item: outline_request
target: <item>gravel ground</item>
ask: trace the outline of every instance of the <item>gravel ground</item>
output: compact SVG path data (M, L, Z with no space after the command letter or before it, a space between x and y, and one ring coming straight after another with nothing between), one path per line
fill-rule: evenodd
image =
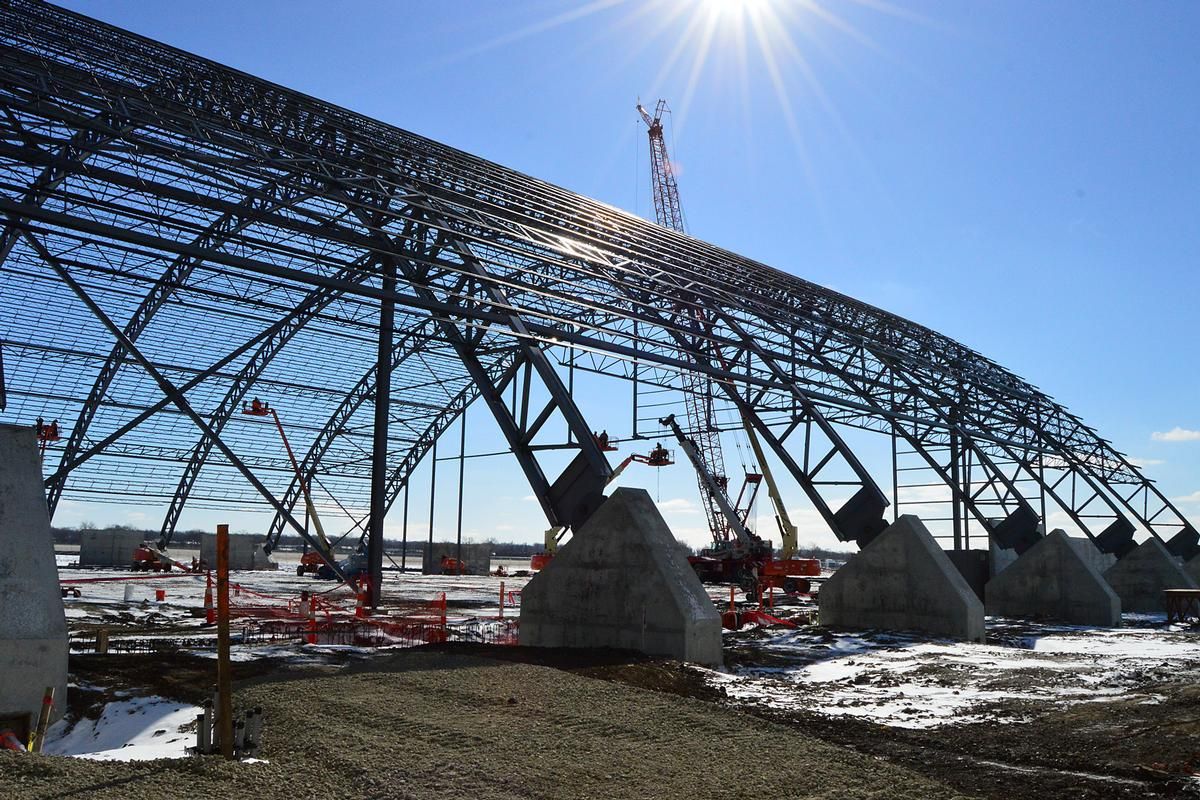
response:
M77 759L0 754L0 798L151 798L241 796L262 800L347 796L365 798L602 798L882 798L934 800L964 796L906 769L811 737L793 728L700 701L570 674L551 668L435 651L410 651L352 667L344 673L252 683L238 690L239 705L265 708L264 763L237 764L210 757L161 762L99 763Z

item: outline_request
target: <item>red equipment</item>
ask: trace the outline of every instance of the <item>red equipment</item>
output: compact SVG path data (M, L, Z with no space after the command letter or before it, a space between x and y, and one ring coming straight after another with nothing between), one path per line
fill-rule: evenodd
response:
M58 421L54 420L49 423L45 423L42 417L38 417L35 425L36 436L39 443L41 455L44 455L49 444L60 440L60 433Z
M174 563L166 554L158 550L154 544L147 541L135 549L132 557L131 570L137 571L170 572Z
M308 551L302 554L296 573L299 577L307 574L316 574L320 568L325 562L317 551Z
M458 559L447 555L443 555L440 560L440 574L447 575L462 575L466 573L468 569L467 562Z
M283 443L305 501L306 511L313 524L318 540L325 550L326 556L316 551L305 552L297 569L298 577L309 573L317 574L323 564L329 564L340 578L341 573L334 563L332 549L326 537L310 493L310 487L301 472L299 464L290 445L277 411L259 397L254 397L250 403L243 403L242 413L249 416L272 417Z

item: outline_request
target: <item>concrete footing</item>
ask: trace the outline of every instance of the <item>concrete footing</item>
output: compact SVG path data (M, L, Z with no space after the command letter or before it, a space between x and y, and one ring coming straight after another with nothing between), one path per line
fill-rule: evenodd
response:
M1055 620L1070 624L1109 627L1121 625L1121 601L1098 570L1084 559L1072 540L1061 530L1056 530L1041 539L1009 566L987 583L985 591L985 609L988 614L1004 616Z
M1200 554L1187 561L1184 565L1184 570L1192 580L1200 584Z
M709 665L722 664L720 616L647 492L641 489L621 488L615 491L522 591L520 634L521 645L551 647L603 647L627 649Z
M277 570L279 565L263 550L263 537L251 535L239 534L229 536L229 569L234 570ZM200 558L209 569L216 570L216 534L201 534L200 549Z
M144 532L132 530L91 530L82 532L80 543L79 562L80 567L106 567L127 568L131 565L135 550L144 542Z
M34 429L0 424L0 717L10 725L23 719L29 724L36 724L46 687L56 689L52 719L60 718L66 706L68 637L42 480L41 460Z
M1183 565L1156 538L1150 538L1117 562L1104 573L1105 578L1121 600L1123 610L1129 612L1156 613L1165 611L1162 594L1163 590L1173 588L1198 589L1197 583L1184 569Z
M983 604L917 516L903 515L823 584L818 595L821 624L839 627L921 631L955 639L982 642L985 637Z
M461 544L461 556L465 569L463 574L474 575L488 575L490 571L492 548L491 543ZM458 559L459 545L454 542L434 542L431 546L426 544L422 559L422 573L427 574L443 574L442 560L443 556L453 559Z

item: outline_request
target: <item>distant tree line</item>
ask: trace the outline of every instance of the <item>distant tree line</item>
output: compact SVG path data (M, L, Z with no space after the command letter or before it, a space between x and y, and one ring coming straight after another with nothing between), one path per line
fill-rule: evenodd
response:
M119 524L100 527L88 522L83 522L76 528L52 527L53 540L58 544L79 545L85 531L138 531L146 541L158 541L159 530L141 529ZM493 556L500 558L527 558L543 550L542 543L508 542L489 539L485 542L491 545ZM805 558L848 560L852 552L825 548L810 544L798 549L797 556ZM202 535L211 532L201 529L175 531L171 542L172 546L185 547L199 547ZM304 541L299 535L285 534L280 537L277 549L286 550L303 550ZM405 548L401 541L385 539L385 552L393 556L401 555ZM422 553L424 540L410 540L407 544L407 555L418 556ZM702 548L695 548L678 539L678 546L689 555L698 555ZM338 546L339 550L347 549L357 544L357 538L351 535ZM440 537L436 541L448 540ZM464 544L475 543L464 540Z

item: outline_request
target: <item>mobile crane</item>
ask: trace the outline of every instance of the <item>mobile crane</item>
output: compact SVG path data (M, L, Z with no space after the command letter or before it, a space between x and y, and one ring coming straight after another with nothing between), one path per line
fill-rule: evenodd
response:
M740 582L752 596L768 585L775 585L787 591L807 592L811 586L808 578L820 574L818 561L811 559L795 559L797 530L786 511L757 436L743 413L742 422L760 471L746 471L745 479L735 501L730 499L719 435L712 419L712 397L704 378L697 372L682 373L685 408L692 437L685 436L672 415L659 422L665 427L670 427L697 472L697 478L714 545L690 560L702 580ZM663 134L663 114L668 111L665 99L658 100L653 116L638 102L637 109L648 130L656 221L660 226L686 233L678 188ZM765 480L781 536L780 559L773 558L771 544L749 530L747 523L760 487ZM700 330L712 326L708 312L699 304L679 304L675 311ZM719 350L712 355L727 368Z
M725 488L709 470L693 440L684 433L672 414L658 421L662 426L671 430L703 483L708 499L720 509L723 519L723 528L715 535L712 547L704 549L699 556L689 557L689 561L703 582L738 583L750 598L758 598L763 590L772 586L789 593L807 593L811 588L811 578L820 575L820 565L817 559L796 558L796 527L791 523L755 437L750 437L764 471L758 478L766 482L774 506L783 544L779 558L775 557L772 544L748 528L748 511L743 511L731 501Z

